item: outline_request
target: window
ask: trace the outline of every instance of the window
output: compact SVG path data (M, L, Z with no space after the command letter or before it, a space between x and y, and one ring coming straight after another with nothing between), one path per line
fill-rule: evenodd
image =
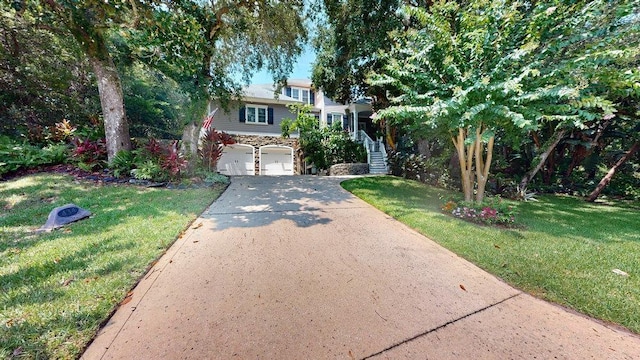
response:
M330 126L334 123L337 123L342 124L342 121L343 115L339 113L329 113L331 114L327 114L327 125Z
M291 87L286 87L285 95L300 101L305 104L309 104L314 105L314 96L315 96L314 92L308 89L303 88Z
M246 107L246 123L261 124L268 124L267 117L267 106L248 104Z

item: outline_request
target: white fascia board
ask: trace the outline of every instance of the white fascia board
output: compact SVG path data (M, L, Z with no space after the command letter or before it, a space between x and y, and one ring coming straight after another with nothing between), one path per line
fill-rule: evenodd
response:
M345 114L348 107L344 105L339 105L341 106L325 106L325 109L327 113L338 113Z
M277 104L283 105L296 104L301 104L301 102L293 99L292 100L288 100L280 98L276 99L272 98L252 97L243 97L243 102L248 103L256 103Z
M249 131L223 131L226 133L232 135L239 135L254 136L275 137L282 137L282 133L265 133ZM290 138L298 138L299 136L299 132L295 131L290 134Z

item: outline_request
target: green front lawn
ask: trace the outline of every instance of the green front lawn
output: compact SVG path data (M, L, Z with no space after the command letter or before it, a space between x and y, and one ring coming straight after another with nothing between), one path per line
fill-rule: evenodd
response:
M343 182L343 187L383 211L447 248L518 288L542 298L558 303L594 317L619 324L640 334L640 204L630 205L621 204L615 205L591 204L575 198L562 196L540 196L538 202L515 203L519 211L518 221L525 229L505 229L476 225L445 215L441 212L442 198L457 194L416 182L392 177L364 177ZM623 276L613 273L614 268L630 274Z
M100 186L93 183L76 181L70 176L43 174L0 183L0 358L76 358L99 328L147 269L174 241L177 237L222 191L224 187L182 190L152 189L121 185ZM50 233L36 234L32 231L43 225L52 208L71 202L92 212L94 216Z

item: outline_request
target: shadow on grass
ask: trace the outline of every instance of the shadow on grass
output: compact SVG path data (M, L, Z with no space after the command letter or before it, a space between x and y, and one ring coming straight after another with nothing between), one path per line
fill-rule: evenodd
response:
M0 197L12 207L0 214L0 310L0 358L10 358L15 349L21 348L21 358L75 358L93 335L97 327L124 296L135 280L188 223L188 218L203 210L209 190L193 191L142 188L130 186L104 186L83 182L76 183L72 178L45 174L23 183L0 183ZM89 210L95 215L89 218L49 233L35 235L32 231L44 223L51 209L71 202ZM158 229L146 229L145 224L154 224Z
M560 237L569 237L582 236L598 242L608 242L615 241L619 242L632 241L636 242L640 241L640 212L632 208L588 203L576 198L557 196L544 196L537 202L529 202L521 205L521 216L530 228L530 229Z
M125 269L130 261L122 256L136 246L132 243L118 243L116 238L112 237L100 241L87 244L77 251L71 252L60 258L50 259L24 267L20 267L17 271L0 276L1 289L4 294L1 298L1 308L14 309L15 313L6 315L14 317L3 319L6 326L0 332L0 349L11 352L19 348L22 353L33 358L59 358L64 354L70 358L81 350L105 315L105 310L99 310L95 307L112 307L112 294L108 292L91 290L91 282L99 281ZM65 306L60 309L51 308L51 304L70 303L86 304L87 299L75 298L72 293L90 291L97 296L89 306ZM85 332L86 339L78 341L77 334L69 338L69 332ZM111 259L94 267L96 256ZM62 241L73 241L73 236L63 236ZM50 344L56 339L67 339L58 344ZM56 348L55 354L51 352L52 348Z
M3 305L7 307L21 306L33 304L50 302L65 294L65 286L64 281L81 281L98 276L104 276L112 272L122 270L123 262L109 262L108 266L97 269L91 269L95 256L106 257L121 254L123 250L132 249L135 245L131 243L116 243L117 239L112 237L97 243L91 243L79 250L68 254L62 258L48 259L44 263L40 262L27 267L21 267L17 271L0 276L0 284L2 284L2 291L9 296L3 297ZM72 240L71 236L62 240ZM67 279L61 276L66 274ZM30 283L34 285L28 287Z
M63 229L69 229L78 235L98 235L106 232L126 221L132 216L141 216L150 218L163 216L169 212L184 214L189 210L180 200L181 190L150 189L124 185L101 187L99 191L95 191L95 185L90 183L82 183L71 186L61 186L59 190L55 195L57 199L51 203L30 199L24 200L21 204L14 207L0 218L0 253L8 250L20 252L37 245L58 238L63 230L59 229L49 233L36 234L35 230L45 223L50 212L53 208L69 203L73 203L92 212L92 216L68 225ZM29 186L18 189L28 194L42 194L43 186ZM167 201L161 202L156 201L160 190ZM151 202L155 206L148 206Z
M518 221L531 230L563 238L579 236L601 242L620 241L640 241L640 212L629 206L593 204L575 198L558 196L543 196L536 202L517 203L519 212ZM440 206L449 197L458 197L459 194L446 190L436 188L416 182L392 177L370 177L356 179L342 184L346 189L376 206L386 208L389 215L399 218L421 211L441 213ZM501 229L515 238L523 238L522 232L516 229Z
M104 312L100 307L88 308L82 308L58 313L45 319L35 318L14 323L0 331L0 357L4 356L8 359L30 358L35 359L71 359L76 358L96 330L97 326L104 316ZM67 337L69 332L82 332L81 336L68 341ZM41 334L47 334L47 337L39 336ZM12 355L17 352L18 356Z

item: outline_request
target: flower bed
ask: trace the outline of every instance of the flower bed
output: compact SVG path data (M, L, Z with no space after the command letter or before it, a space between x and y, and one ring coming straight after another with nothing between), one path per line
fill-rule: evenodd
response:
M499 198L493 198L481 203L477 203L449 200L441 207L443 212L457 218L476 223L490 225L496 225L510 227L516 226L516 211L515 206L504 202Z

